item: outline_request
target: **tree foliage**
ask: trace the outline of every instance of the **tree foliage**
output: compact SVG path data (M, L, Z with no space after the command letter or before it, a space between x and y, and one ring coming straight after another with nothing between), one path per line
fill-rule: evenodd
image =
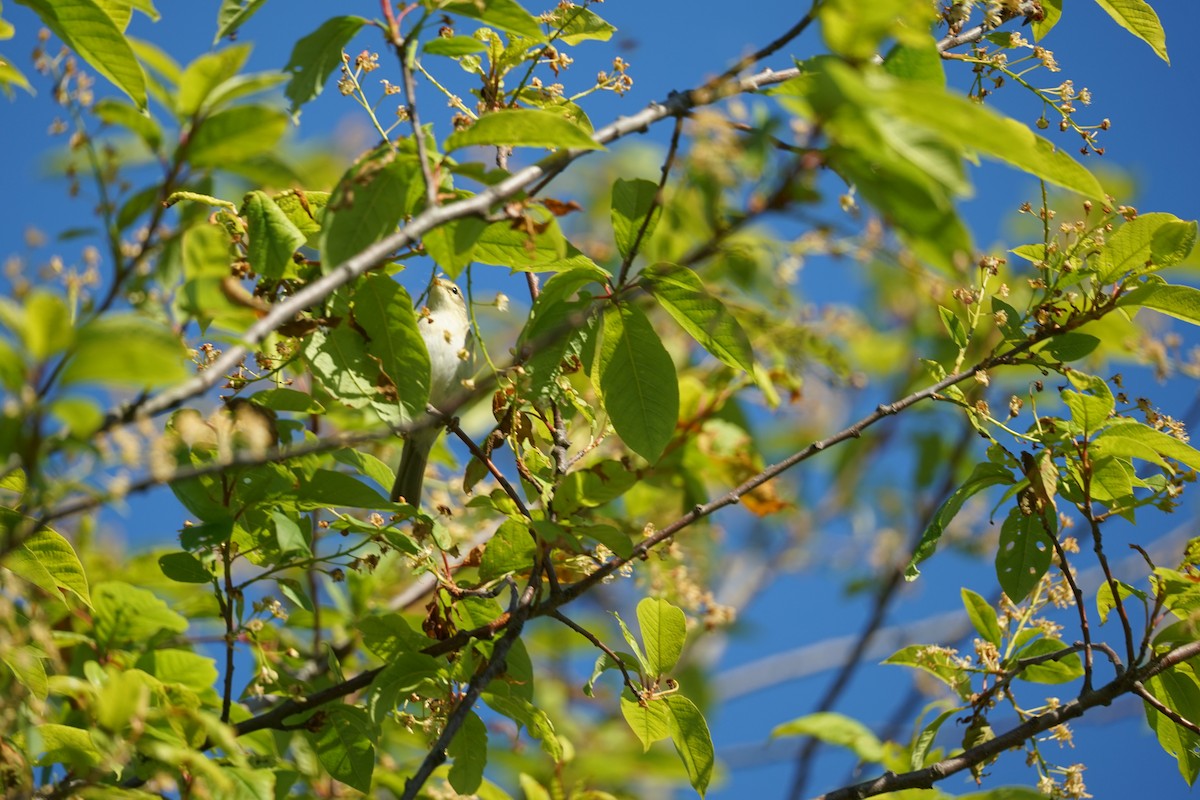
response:
M971 773L992 799L1039 795L986 781L988 766L1012 748L1026 751L1030 785L1054 796L1086 797L1079 764L1058 764L1045 738L1070 739L1068 723L1126 694L1141 697L1151 727L1189 785L1200 771L1196 543L1117 569L1105 538L1114 527L1172 513L1200 463L1183 427L1112 370L1127 337L1154 313L1200 325L1200 290L1170 281L1194 248L1197 223L1120 204L1064 143L1101 156L1103 129L1044 43L1071 33L1059 0L965 2L820 0L774 40L707 81L609 121L595 118L595 99L631 91L632 67L620 56L586 86L569 69L577 52L610 47L614 30L594 3L562 3L536 16L513 0L421 2L313 22L280 71L246 72L251 45L236 34L255 14L288 13L265 0L223 0L211 50L187 64L127 32L134 13L160 20L152 0L17 0L43 23L32 78L0 58L0 83L19 110L22 91L52 90L71 140L56 163L71 185L97 197L83 267L47 278L12 269L0 309L1 414L0 785L13 796L331 797L337 784L367 794L550 798L646 796L658 787L689 785L702 796L719 777L704 643L729 628L734 611L713 592L740 548L781 563L810 547L812 531L867 507L916 530L910 541L869 540L878 567L865 581L880 614L949 547L995 563L995 584L961 588L975 644L911 641L885 659L940 686L906 733L882 733L834 709L844 682L813 712L763 727L763 737L804 737L793 794L801 795L818 742L848 750L871 778L824 795L855 798L934 787L954 773ZM456 399L429 411L429 363L412 297L438 272L465 286L481 355ZM1012 168L1040 185L1040 200L1021 209L1035 234L992 253L977 246L958 209L980 157ZM355 105L376 139L363 153L307 152L287 140L319 94L336 91ZM120 555L97 541L95 515L165 485L177 500L147 553ZM389 502L398 438L432 426L449 428L440 481L421 503ZM862 276L862 304L813 315L794 283L802 261ZM1145 0L1095 0L1111 18L1167 60L1165 31ZM672 132L654 171L623 140L659 126ZM1002 86L1042 113L1032 127L991 104ZM483 284L529 297L521 313L482 295ZM786 472L824 487L818 498L779 478Z

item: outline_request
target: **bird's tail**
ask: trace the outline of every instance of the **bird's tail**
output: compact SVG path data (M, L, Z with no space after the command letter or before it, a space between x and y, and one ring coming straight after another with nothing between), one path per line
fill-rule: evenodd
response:
M406 439L391 495L392 502L399 502L401 498L413 505L420 505L423 480L430 451L440 432L437 428L417 431Z

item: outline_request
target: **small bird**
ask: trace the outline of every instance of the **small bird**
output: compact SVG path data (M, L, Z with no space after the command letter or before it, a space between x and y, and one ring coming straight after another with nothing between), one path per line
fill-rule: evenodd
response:
M427 313L422 312L417 323L429 355L431 371L429 403L438 409L461 388L463 380L469 377L473 341L467 309L461 290L453 282L436 277L428 294ZM442 431L440 426L430 426L415 432L406 439L391 496L393 502L405 501L414 505L419 505L426 466L430 450Z

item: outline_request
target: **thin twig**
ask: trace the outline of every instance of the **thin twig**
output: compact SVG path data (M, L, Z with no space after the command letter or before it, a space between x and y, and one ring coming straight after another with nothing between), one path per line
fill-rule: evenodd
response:
M814 712L825 712L832 709L848 686L866 651L885 621L888 609L903 583L905 563L892 566L883 586L876 593L868 620L834 680L815 707ZM957 470L973 436L973 428L965 426L946 465L941 484L933 495L935 501L927 502L917 517L917 523L913 528L909 552L914 551L937 510L953 490ZM809 737L798 754L789 796L796 799L803 796L813 761L822 741L815 737Z
M741 59L718 76L708 83L708 87L714 87L725 83L734 78L744 70L776 53L790 42L802 34L814 22L817 2L811 4L809 11L795 24L774 40L753 53Z
M665 186L677 153L682 132L684 118L681 114L676 120L665 159L662 165L660 179L652 202L638 229L633 242L621 264L617 281L617 286L624 286L630 268L639 251L646 233L654 216L654 212L662 206Z
M225 626L225 670L223 684L221 722L228 724L230 717L232 701L235 643L233 612L235 604L235 592L232 580L232 558L231 551L234 544L230 541L226 541L221 548L224 573L224 597L218 597Z
M416 57L412 50L417 40L415 35L420 26L419 22L407 38L400 36L398 23L389 18L389 25L391 29L391 44L397 49L405 95L406 110L413 130L417 153L425 186L426 204L427 208L432 208L438 205L438 188L430 160L424 132L421 125L417 105L415 80L410 59ZM385 6L390 6L390 0L382 0Z
M487 665L472 678L466 691L448 718L444 727L426 755L417 771L406 781L401 800L414 800L435 769L445 761L448 747L466 719L486 686L505 669L507 653L519 638L524 624L533 609L540 583L540 570L534 569L524 594L509 615L510 623L503 637L494 646Z
M1093 666L1093 659L1090 630L1086 612L1084 596L1073 576L1069 562L1064 549L1056 537L1047 529L1046 533L1051 542L1058 557L1060 570L1069 586L1073 595L1080 619L1080 628L1083 639L1084 649L1084 675L1082 691L1086 692L1092 690Z
M508 496L527 519L532 519L531 514L517 491L497 467L488 455L484 453L477 443L463 431L457 418L450 418L446 424L448 430L460 439L475 458L483 464Z
M624 682L636 698L640 696L642 689L633 679L619 656L592 633L564 615L561 611L555 610L549 616L561 622L585 638L607 656L622 673Z
M1177 725L1196 734L1200 734L1200 726L1165 705L1150 693L1141 682L1135 681L1132 686L1132 691L1140 697L1157 711Z

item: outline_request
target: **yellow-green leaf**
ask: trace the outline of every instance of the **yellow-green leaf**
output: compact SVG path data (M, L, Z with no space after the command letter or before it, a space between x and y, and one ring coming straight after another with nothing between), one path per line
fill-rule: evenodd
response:
M1097 4L1117 22L1120 26L1147 43L1162 60L1170 64L1166 49L1165 32L1155 10L1144 0L1094 0Z
M140 109L147 106L145 76L129 43L112 17L94 0L15 0L32 9L49 29L90 65L128 95Z
M446 141L445 148L448 152L468 146L520 146L554 148L603 149L585 130L559 114L548 111L529 109L506 109L484 115L468 128L451 134Z

